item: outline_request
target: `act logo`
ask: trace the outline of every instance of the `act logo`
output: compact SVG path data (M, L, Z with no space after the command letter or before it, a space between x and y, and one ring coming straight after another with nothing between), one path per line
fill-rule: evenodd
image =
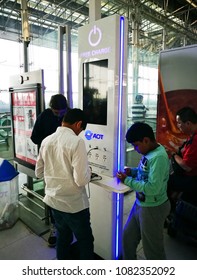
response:
M92 131L88 130L85 132L85 136L87 140L90 140L96 138L94 139L102 140L104 136L103 134L93 133Z
M85 136L87 140L91 140L93 133L89 130L88 129L85 133Z

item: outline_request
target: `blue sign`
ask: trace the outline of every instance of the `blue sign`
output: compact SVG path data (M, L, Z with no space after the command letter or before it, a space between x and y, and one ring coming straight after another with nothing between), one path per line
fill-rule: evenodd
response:
M95 139L102 140L104 136L103 134L93 133L92 131L88 130L85 132L85 136L87 140Z

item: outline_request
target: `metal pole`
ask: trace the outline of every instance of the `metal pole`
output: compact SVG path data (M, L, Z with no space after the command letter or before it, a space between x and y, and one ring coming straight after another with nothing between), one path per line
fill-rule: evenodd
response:
M23 44L24 62L24 72L28 72L29 68L28 53L28 46L30 42L30 36L28 19L27 4L27 0L21 0L21 9L22 27L22 32ZM27 183L29 187L29 189L33 190L33 178L29 176L27 176Z
M59 92L60 94L64 94L64 75L63 58L63 36L65 32L65 27L61 26L58 26L58 78L59 88Z
M59 93L64 95L64 65L63 61L64 41L64 36L66 39L66 68L67 86L67 98L69 106L71 109L73 107L72 88L72 76L71 57L71 36L70 27L68 26L59 26L58 29L58 77L59 89ZM66 36L63 35L67 34L66 35Z
M69 107L72 108L73 106L72 88L72 71L71 54L71 34L70 27L68 26L66 26L66 62L67 68L66 66L67 82L67 96Z
M25 0L21 0L21 9L22 27L22 33L23 41L24 59L24 72L28 72L28 65L29 67L28 58L28 46L30 41L28 17L27 6L27 1Z
M28 46L29 42L24 41L23 43L23 47L24 59L24 72L28 72L29 68L28 70L29 66L28 51Z

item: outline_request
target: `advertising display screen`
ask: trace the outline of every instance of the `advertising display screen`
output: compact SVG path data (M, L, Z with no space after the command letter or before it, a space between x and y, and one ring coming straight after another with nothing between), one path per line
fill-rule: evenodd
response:
M83 63L83 109L86 114L88 121L88 123L93 124L103 125L107 125L107 106L108 84L108 60L107 59L103 60L95 61L91 62Z
M158 73L159 81L159 89L157 111L157 132L156 136L158 142L165 146L167 150L175 153L178 149L187 138L187 136L181 131L177 125L176 116L177 111L184 107L190 107L196 110L197 106L197 81L196 77L197 65L197 46L195 45L175 49L162 51L159 58L159 69Z
M38 97L40 91L38 85L33 87L29 88L12 89L10 90L11 96L13 127L14 156L15 160L24 165L34 168L36 163L36 159L38 154L38 147L30 139L33 127L36 119L39 113L40 113Z

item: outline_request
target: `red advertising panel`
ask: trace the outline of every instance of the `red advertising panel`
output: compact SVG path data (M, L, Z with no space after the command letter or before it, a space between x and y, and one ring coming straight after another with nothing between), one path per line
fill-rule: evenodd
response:
M10 90L11 94L12 113L13 127L14 154L15 160L29 167L34 167L36 163L36 159L38 154L38 147L30 139L32 131L35 121L37 117L40 112L40 98L41 92L38 86L33 86L29 88L12 89Z
M158 97L157 120L157 141L164 145L168 150L175 151L177 147L181 146L182 142L186 139L185 135L181 133L176 124L176 112L183 107L188 106L192 107L197 112L197 81L196 77L197 69L197 45L191 46L164 51L160 52L159 65L159 92Z

